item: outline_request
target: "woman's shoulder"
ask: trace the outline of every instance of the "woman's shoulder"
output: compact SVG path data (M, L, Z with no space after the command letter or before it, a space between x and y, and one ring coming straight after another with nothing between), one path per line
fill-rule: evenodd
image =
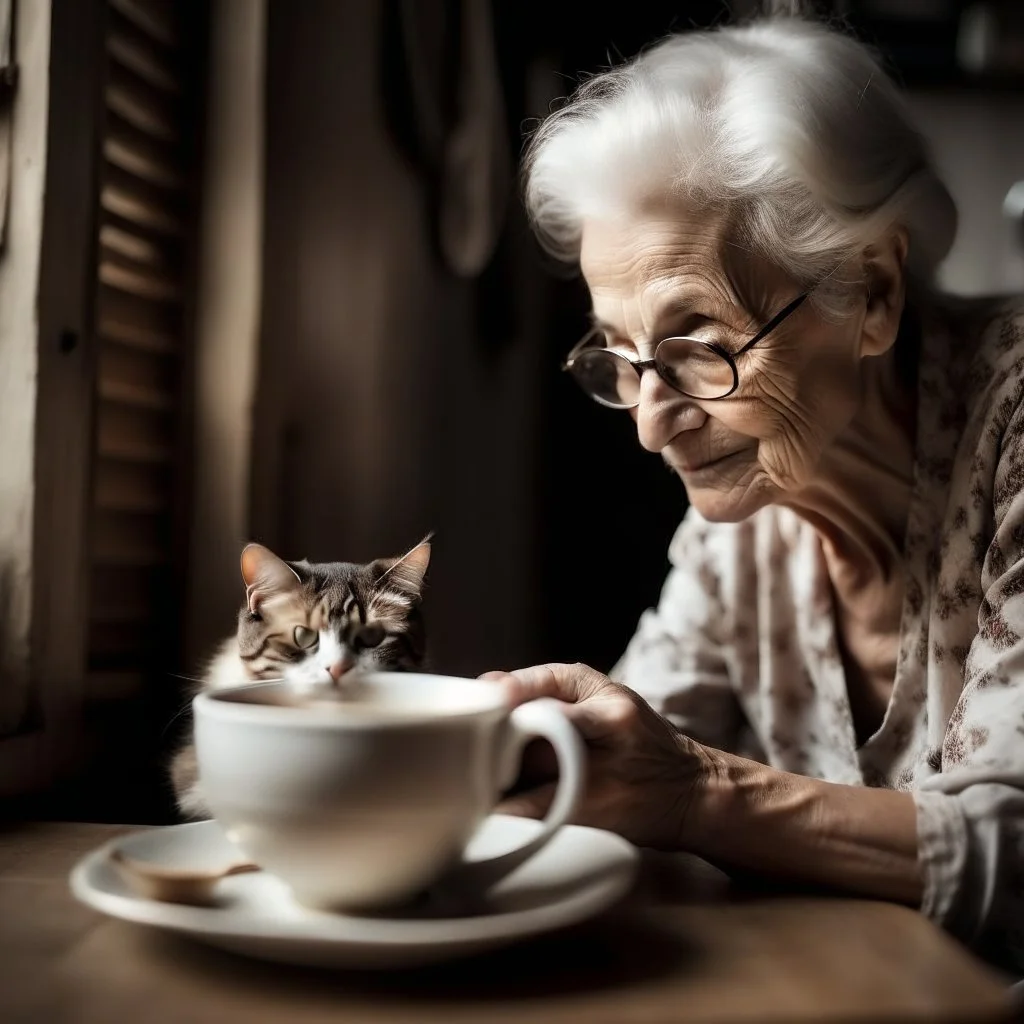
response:
M947 340L952 356L959 355L972 365L976 372L987 366L994 370L1007 370L1018 364L1020 371L1024 374L1024 295L1012 295L965 297L945 295L936 297L923 317L925 335L942 334Z
M921 423L932 421L930 427L947 437L950 447L958 444L969 422L987 423L984 434L997 444L1010 419L1024 400L1024 296L961 298L944 296L929 306L922 317L922 344L920 366L919 395L924 404Z

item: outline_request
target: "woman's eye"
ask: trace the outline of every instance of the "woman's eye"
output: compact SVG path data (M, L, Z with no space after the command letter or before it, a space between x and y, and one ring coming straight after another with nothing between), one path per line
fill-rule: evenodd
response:
M296 626L293 635L295 644L300 648L305 649L312 647L318 638L318 633L311 629L301 626Z
M383 627L376 623L372 623L362 628L358 635L358 643L361 648L373 648L379 646L385 638L386 633Z

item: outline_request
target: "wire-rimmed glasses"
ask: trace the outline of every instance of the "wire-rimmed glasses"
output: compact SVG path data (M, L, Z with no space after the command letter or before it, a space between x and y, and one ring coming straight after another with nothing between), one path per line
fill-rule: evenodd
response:
M739 376L735 359L749 350L774 330L806 300L809 293L805 292L794 299L770 320L754 337L735 353L731 353L715 342L684 336L666 337L658 345L651 360L632 360L623 352L603 346L604 333L595 327L569 353L563 368L571 373L586 394L601 404L614 409L630 409L639 406L642 374L652 367L667 384L685 396L699 400L716 400L728 397L738 388Z

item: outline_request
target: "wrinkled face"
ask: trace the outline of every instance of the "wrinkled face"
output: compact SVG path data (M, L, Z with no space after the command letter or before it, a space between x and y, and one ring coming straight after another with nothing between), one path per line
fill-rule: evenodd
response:
M632 412L643 447L660 455L682 478L692 504L710 521L740 521L767 504L799 491L812 480L824 452L853 417L860 401L860 313L838 325L825 321L807 302L770 334L736 360L740 386L729 398L700 402L680 395L650 370L644 373L639 407ZM663 206L621 222L587 222L583 231L581 265L591 296L595 320L605 331L608 345L621 349L631 358L650 359L661 338L683 335L714 341L735 353L801 290L777 268L729 243L722 221L709 214L689 215Z
M423 632L419 609L421 587L431 547L426 542L401 559L380 560L367 564L286 562L262 546L250 545L243 554L242 569L247 588L247 604L239 614L238 633L239 655L252 679L284 679L298 695L345 686L344 677L354 669L415 669L423 658Z

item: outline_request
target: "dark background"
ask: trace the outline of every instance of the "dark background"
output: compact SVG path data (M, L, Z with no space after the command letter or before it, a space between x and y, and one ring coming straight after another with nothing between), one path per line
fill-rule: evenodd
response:
M458 327L476 347L471 356L500 376L527 316L539 314L538 372L523 386L535 415L529 444L537 446L528 487L507 497L519 539L506 550L504 538L480 529L477 549L458 553L451 534L468 525L445 512L444 445L403 438L431 453L422 475L422 501L414 516L381 500L382 536L412 539L412 531L440 526L427 611L437 607L446 670L467 672L515 665L494 663L491 656L526 661L580 660L607 671L623 651L642 611L656 600L667 567L666 546L686 507L684 489L657 457L642 452L629 416L602 408L585 398L557 367L586 326L587 296L578 276L544 258L530 237L521 208L514 202L494 259L477 280L461 284L438 278L461 316ZM9 809L10 813L99 820L164 821L174 818L163 768L169 751L187 729L185 677L198 671L194 657L168 655L167 632L183 632L170 596L163 610L165 631L150 653L154 685L135 697L86 709L95 742L89 764L56 790ZM574 0L493 2L493 14L506 111L505 132L516 155L534 118L527 80L538 59L544 59L569 93L578 78L624 60L666 33L716 25L747 14L757 5L702 0L605 5ZM1017 96L1024 92L1024 60L1016 47L1024 3L967 4L937 0L840 0L815 6L881 52L892 75L909 87L939 95ZM318 0L304 0L304 26L287 0L269 0L267 91L268 152L266 266L273 270L275 253L296 242L286 190L301 190L285 157L294 110L284 98L307 57L301 38ZM387 28L396 0L379 0L368 7L381 26L374 58L386 132L421 185L422 203L431 203L430 183L392 102L400 67L389 47ZM338 552L331 532L302 525L302 508L277 521L255 510L253 536L278 546L287 557L363 559L391 552L360 549L371 533ZM284 337L285 360L304 358L289 342L304 281L275 273L265 274L264 331ZM449 386L443 347L445 324L413 324L408 333L429 373L418 386L438 389L435 425L441 431L448 408L439 389ZM509 643L502 643L500 595L461 623L452 621L451 608L472 606L459 591L479 586L473 573L508 573L522 593L510 599ZM331 73L343 77L346 69L325 68L313 84L328 84L308 100L328 122ZM256 447L254 487L274 496L287 489L287 475L261 483L262 452ZM485 444L477 458L455 468L470 479L487 456ZM348 138L342 159L358 160L360 139ZM303 442L285 422L282 445ZM487 423L467 420L462 429L486 433ZM277 372L267 365L260 371L271 381Z

